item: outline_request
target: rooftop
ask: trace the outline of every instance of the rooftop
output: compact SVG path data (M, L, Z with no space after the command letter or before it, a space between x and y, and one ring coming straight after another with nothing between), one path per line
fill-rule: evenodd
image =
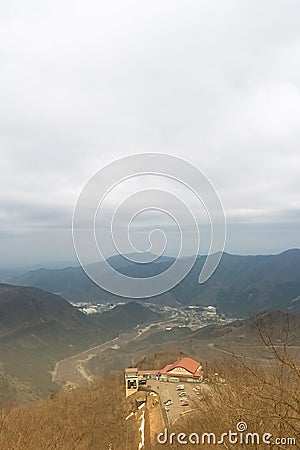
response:
M191 358L184 358L182 359L177 361L164 367L161 371L162 374L167 373L177 368L182 368L194 375L200 375L202 370L198 370L201 365L202 364L198 362Z
M168 375L172 371L177 368L185 369L187 371L191 374L190 376L199 376L203 375L202 369L201 367L201 363L191 358L186 357L174 362L174 363L166 365L163 369L157 370L138 370L138 375L160 375L158 374L164 375ZM183 373L179 376L189 376L187 373ZM125 369L133 371L137 369Z
M125 371L125 373L133 373L138 371L138 369L136 368L126 368Z

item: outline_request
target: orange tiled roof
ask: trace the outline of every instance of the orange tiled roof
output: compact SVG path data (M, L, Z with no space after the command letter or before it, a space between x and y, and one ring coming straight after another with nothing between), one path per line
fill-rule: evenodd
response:
M198 369L201 364L193 359L191 358L184 358L180 360L166 366L161 370L161 373L164 374L169 372L174 369L178 368L182 368L194 375L199 375L203 372L199 370Z

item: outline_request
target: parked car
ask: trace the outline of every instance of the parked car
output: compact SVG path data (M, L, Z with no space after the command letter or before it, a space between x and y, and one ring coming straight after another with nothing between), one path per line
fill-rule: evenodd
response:
M181 403L181 406L189 406L189 404L186 400L186 402Z
M176 389L179 390L184 390L184 386L182 383L181 385L177 385Z
M173 402L171 401L173 400L169 399L165 401L164 402L165 405L170 402Z
M165 406L169 406L173 404L172 400L170 399L165 402Z
M186 396L187 395L185 391L181 391L178 395L179 397Z

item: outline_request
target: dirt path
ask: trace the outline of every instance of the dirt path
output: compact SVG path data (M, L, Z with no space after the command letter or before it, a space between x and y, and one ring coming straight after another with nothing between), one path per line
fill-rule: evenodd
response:
M52 381L61 384L67 381L74 383L81 384L84 382L92 380L92 375L86 367L86 363L95 356L98 356L109 348L116 349L140 338L153 327L162 327L165 323L169 323L169 320L166 320L156 323L146 325L142 328L127 331L115 338L71 356L56 362L54 370L51 373Z
M116 340L120 339L120 337L117 337L111 340L110 340L79 353L63 359L55 363L55 367L53 372L51 372L53 382L59 382L57 378L60 378L60 373L62 369L62 366L70 364L79 363L84 363L86 362L100 352L105 350L112 346ZM73 380L68 380L71 381Z
M110 348L116 348L116 345L125 344L130 341L130 336L133 336L131 331L128 336L125 334L88 349L84 351L72 356L59 361L56 363L54 371L52 373L52 381L61 384L66 381L79 384L92 380L92 376L86 368L85 366L88 361L94 357L99 355L106 350Z

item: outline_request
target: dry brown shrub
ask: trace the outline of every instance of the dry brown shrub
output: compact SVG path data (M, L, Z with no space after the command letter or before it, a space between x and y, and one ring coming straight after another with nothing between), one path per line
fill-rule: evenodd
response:
M7 450L46 450L50 449L69 450L82 449L112 450L121 449L126 437L126 424L125 419L127 411L125 400L122 374L114 374L102 378L71 392L61 392L46 400L11 411L2 418L0 436L0 448Z

